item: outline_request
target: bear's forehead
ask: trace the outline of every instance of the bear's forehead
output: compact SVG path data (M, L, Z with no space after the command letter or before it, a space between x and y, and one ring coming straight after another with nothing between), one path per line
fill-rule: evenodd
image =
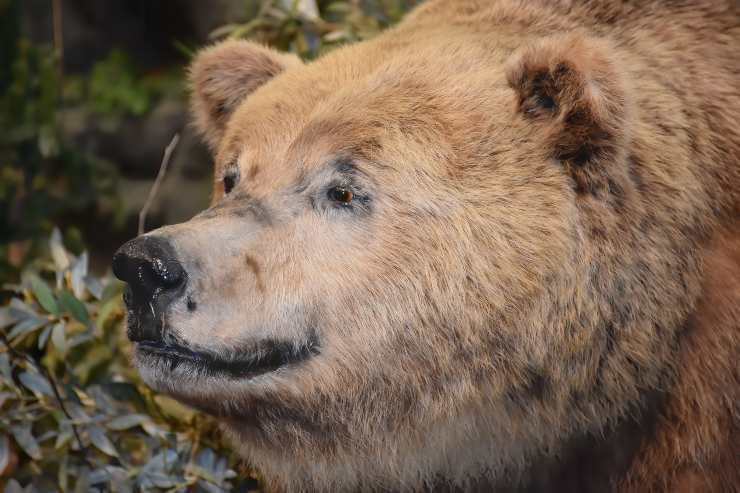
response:
M449 41L441 48L430 47L410 57L403 47L394 55L374 48L361 51L343 50L300 68L288 71L259 89L242 103L229 122L227 132L217 158L218 166L223 166L236 160L246 173L271 171L288 179L290 175L301 173L341 157L354 156L369 158L391 139L415 142L428 149L433 140L435 149L443 147L446 140L471 138L470 134L463 134L452 126L468 127L474 123L490 124L489 120L504 112L511 102L490 98L481 102L480 92L506 88L502 71L493 65L470 64Z

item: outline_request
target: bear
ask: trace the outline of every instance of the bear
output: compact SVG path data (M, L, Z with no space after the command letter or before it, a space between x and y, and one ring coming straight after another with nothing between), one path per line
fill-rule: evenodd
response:
M269 491L570 491L740 491L740 56L740 4L732 0L625 2L614 0L427 0L396 25L371 40L339 48L309 63L249 41L225 40L199 52L190 69L194 121L215 155L212 205L187 222L158 229L125 243L113 257L113 272L126 283L127 333L134 345L134 363L149 386L217 417L245 460L262 473Z

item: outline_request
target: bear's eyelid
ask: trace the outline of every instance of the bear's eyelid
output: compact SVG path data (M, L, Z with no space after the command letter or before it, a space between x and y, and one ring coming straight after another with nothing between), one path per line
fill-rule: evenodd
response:
M353 160L346 158L341 158L335 161L334 164L337 172L341 174L351 176L355 174L357 170L356 166Z

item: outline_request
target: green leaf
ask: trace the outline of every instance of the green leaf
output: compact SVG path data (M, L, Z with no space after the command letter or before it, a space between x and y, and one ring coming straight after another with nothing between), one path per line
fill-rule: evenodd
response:
M151 457L147 463L142 467L141 472L144 475L157 474L157 473L161 474L170 469L171 469L178 459L178 453L174 450L165 448Z
M98 300L101 300L103 295L103 285L100 280L90 275L86 275L84 279L85 286L90 293Z
M60 230L55 227L52 232L49 243L51 254L57 271L62 271L68 268L70 263L69 256L63 244L62 237Z
M47 343L53 327L49 325L44 328L44 329L39 336L37 345L39 350L43 350L45 348L46 344Z
M35 460L40 460L42 457L41 450L31 431L31 424L23 424L11 428L11 431L17 444L21 447L28 456Z
M123 289L124 284L116 279L112 279L104 286L100 300L107 301L114 297L120 300L120 296Z
M53 438L57 436L58 432L55 430L46 430L45 432L35 438L40 443L42 443Z
M102 329L104 329L107 321L121 306L121 299L118 297L109 299L105 302L98 304L98 308L96 320L97 326Z
M8 383L12 382L12 374L9 357L7 353L0 353L0 374Z
M0 307L0 330L14 324L17 320L17 316L13 313L9 307Z
M96 470L92 471L89 475L90 484L93 485L115 482L117 491L120 491L120 483L125 481L128 476L128 474L126 470L120 467L110 465L106 465Z
M77 480L75 486L74 493L89 493L90 489L89 476L89 469L85 468L80 468L77 475Z
M20 320L28 317L29 316L38 316L35 310L19 298L12 298L8 306L9 310L9 315L13 317L17 320Z
M57 483L61 491L66 493L68 490L68 477L69 457L66 453L61 457L57 474Z
M113 444L107 436L103 428L96 425L91 425L88 429L90 439L94 446L106 454L115 457L119 455Z
M74 296L78 298L78 299L83 297L85 292L85 285L84 281L88 271L88 253L85 251L76 259L70 269L70 283Z
M57 450L63 447L72 440L73 436L73 431L71 425L68 423L61 423L60 430L56 438L56 441L54 446Z
M86 383L94 376L96 371L100 371L101 366L104 370L110 364L110 360L112 356L111 351L107 345L103 344L91 345L89 350L85 351L84 357L78 358L73 367L72 371L79 380ZM68 339L68 347L74 347L74 338Z
M17 480L13 479L10 479L6 485L4 491L4 493L24 493L24 491L20 484L19 484Z
M48 319L35 316L31 316L23 320L13 327L7 337L12 341L34 331L47 324L49 321Z
M22 384L38 396L42 395L53 396L54 394L50 384L45 378L38 374L28 371L20 373L18 377Z
M165 439L167 435L168 431L167 429L161 426L156 425L154 422L150 421L151 422L145 422L141 425L144 430L149 436L161 439Z
M199 453L196 459L196 464L208 471L213 471L216 463L216 456L212 449L208 448L203 448Z
M36 299L43 308L48 312L52 314L58 314L59 310L58 305L50 288L41 278L35 275L30 276L31 289Z
M54 346L59 353L63 356L66 354L67 350L66 338L65 333L65 326L63 322L59 322L53 326L51 335L51 339Z
M76 298L75 298L73 294L67 291L62 291L59 296L59 302L65 311L69 313L72 317L86 325L88 325L90 321L87 309L83 303Z
M198 455L195 461L187 466L188 472L206 480L211 483L221 486L228 477L233 477L233 471L229 470L227 466L227 460L217 456L216 452L210 448L204 448Z
M120 431L129 429L152 421L150 417L142 414L130 414L128 415L120 416L107 423L108 428L115 431Z
M11 459L11 455L10 442L8 436L3 433L0 437L0 472L4 472L10 463Z
M180 421L185 422L190 422L196 414L195 410L182 404L174 399L164 395L155 395L154 398L155 402L163 413Z
M152 487L160 489L169 489L175 487L177 483L176 479L172 478L166 474L157 472L148 472L143 474L138 478L142 485L143 486L147 486L144 491L148 491Z

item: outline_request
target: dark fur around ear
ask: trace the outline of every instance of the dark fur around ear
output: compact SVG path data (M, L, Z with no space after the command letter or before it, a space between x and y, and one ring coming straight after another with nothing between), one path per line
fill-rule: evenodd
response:
M205 49L198 54L190 66L191 103L196 125L211 146L217 147L230 116L244 98L269 80L288 68L302 64L296 56L279 52L251 42L228 40Z
M579 191L591 191L600 184L609 164L623 159L629 139L628 115L629 107L625 82L616 68L613 48L604 40L572 33L567 35L547 37L525 47L513 55L507 67L507 81L518 94L519 111L543 132L548 148L572 175Z

